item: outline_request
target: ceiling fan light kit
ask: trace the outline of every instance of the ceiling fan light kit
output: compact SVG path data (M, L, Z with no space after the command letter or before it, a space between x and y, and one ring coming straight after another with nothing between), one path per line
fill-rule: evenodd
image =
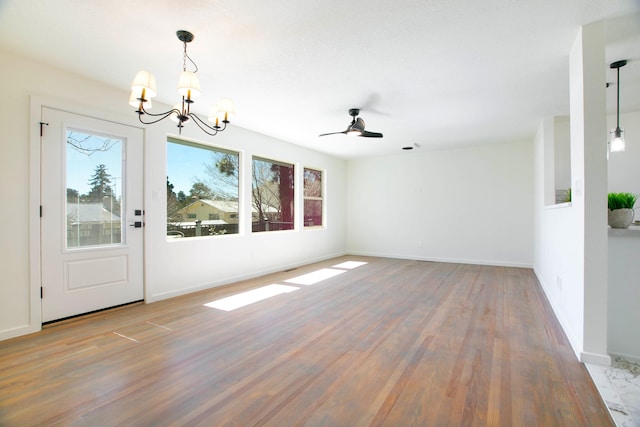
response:
M175 34L183 44L183 68L177 88L181 101L170 110L160 113L152 113L147 110L152 107L151 99L157 95L156 82L154 75L147 71L138 71L132 83L129 104L135 108L140 122L144 124L153 124L169 117L176 122L180 135L185 122L191 119L203 132L214 137L218 132L224 131L229 123L229 116L235 113L233 103L229 98L224 98L215 106L211 108L208 118L213 124L208 124L194 113L190 111L192 105L201 94L201 88L197 74L198 68L194 61L187 55L187 44L193 41L194 37L189 31L179 30ZM187 59L194 66L194 71L187 71ZM142 120L145 115L152 117L149 121Z
M339 132L334 132L321 134L318 136L325 136L339 134L372 138L382 138L383 134L382 133L366 131L365 128L365 121L358 116L361 109L355 108L348 109L349 115L353 118L346 130Z
M620 128L620 106L619 108L620 100L620 68L627 64L627 60L620 60L610 64L610 69L617 69L617 91L616 128L610 131L610 136L608 145L611 152L618 152L625 151L625 141L624 130Z

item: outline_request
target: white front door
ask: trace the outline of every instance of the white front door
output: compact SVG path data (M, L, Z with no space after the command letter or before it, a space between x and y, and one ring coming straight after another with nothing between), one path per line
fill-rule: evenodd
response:
M143 135L141 129L49 108L42 107L43 134L41 141L41 206L42 321L47 322L143 299L143 213Z

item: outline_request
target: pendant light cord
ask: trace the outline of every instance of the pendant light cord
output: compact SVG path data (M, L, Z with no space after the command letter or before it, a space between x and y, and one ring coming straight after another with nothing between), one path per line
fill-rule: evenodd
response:
M620 67L617 67L617 124L616 129L619 129L619 120L620 116L619 112L620 106L619 108L620 94L620 79L619 75L620 71Z

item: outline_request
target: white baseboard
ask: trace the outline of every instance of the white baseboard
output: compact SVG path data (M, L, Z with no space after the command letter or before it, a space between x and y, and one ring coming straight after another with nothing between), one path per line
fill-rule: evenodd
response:
M245 280L247 280L274 273L315 263L342 256L347 255L344 251L339 253L332 254L311 259L303 260L288 264L285 264L270 268L251 272L239 275L227 277L218 281L212 282L207 282L181 289L147 296L144 302L150 303L208 289L226 285Z
M591 364L603 366L611 366L611 357L606 354L598 354L586 352L581 352L580 357L580 362L587 364Z
M550 305L560 325L568 339L577 359L582 361L582 342L575 337L571 328L559 309L558 308L556 303L549 294L548 289L550 289L541 277L534 267L534 272L542 288L546 298Z
M636 355L627 354L623 353L612 352L611 351L610 356L614 357L618 357L626 360L633 363L640 363L640 356Z
M32 333L37 332L41 330L41 325L23 325L21 326L5 330L0 332L0 341L9 339Z
M469 259L452 258L432 257L425 257L413 255L400 254L358 251L347 250L347 255L367 256L374 257L411 260L435 262L477 265L483 265L503 267L524 268L532 269L532 264L528 263L520 263L507 261L491 260Z

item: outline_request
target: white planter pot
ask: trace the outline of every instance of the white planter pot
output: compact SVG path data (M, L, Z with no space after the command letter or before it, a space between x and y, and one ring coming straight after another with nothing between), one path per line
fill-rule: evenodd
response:
M608 223L610 227L615 228L628 228L633 221L634 215L634 209L617 209L615 210L608 210Z

